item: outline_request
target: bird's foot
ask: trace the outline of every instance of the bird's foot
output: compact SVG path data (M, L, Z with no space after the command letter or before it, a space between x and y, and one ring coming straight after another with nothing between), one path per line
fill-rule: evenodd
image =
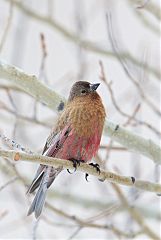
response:
M100 174L101 170L100 172L100 168L99 164L95 163L97 164L93 163L88 164L95 168L98 173ZM88 183L88 178L89 174L87 173L86 172L85 177L85 178Z
M79 166L80 166L80 162L85 162L83 160L71 159L68 160L71 161L72 161L74 169L74 170L73 174L76 170L78 165ZM68 173L72 174L72 171L71 173L69 169L67 169Z

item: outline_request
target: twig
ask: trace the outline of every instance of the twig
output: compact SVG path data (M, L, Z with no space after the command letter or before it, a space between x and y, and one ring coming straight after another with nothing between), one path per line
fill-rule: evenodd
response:
M117 57L114 53L102 48L102 47L97 44L90 41L84 40L81 38L76 34L68 30L54 19L54 20L47 16L43 16L33 11L20 2L18 1L12 0L15 6L21 11L28 16L29 16L35 20L39 21L45 24L46 24L55 30L62 35L62 36L80 46L86 50L89 51L99 54L101 54L107 57L110 57L108 56L115 58ZM122 58L130 61L137 66L141 66L141 62L139 61L127 52L123 52L121 53L120 53ZM150 72L160 81L160 74L157 70L150 65L146 65L146 69ZM5 0L8 1L12 1L10 0Z
M127 186L132 186L145 191L156 192L154 193L160 194L161 192L161 185L159 184L141 180L137 180L133 177L129 177L118 175L112 172L108 172L103 170L99 173L96 169L89 165L85 163L80 163L80 166L77 167L77 170L97 177L102 180L106 180L110 182L119 184ZM9 158L15 161L26 161L43 164L52 166L57 167L63 166L63 168L68 169L74 169L74 167L71 161L66 161L68 160L54 158L35 154L34 155L28 154L22 152L18 152L13 150L0 150L0 156L5 158Z
M56 208L55 206L51 205L48 203L46 203L47 208L59 215L64 217L78 224L79 226L84 227L96 228L100 229L113 231L114 233L124 237L130 238L134 238L136 236L143 233L139 231L139 232L134 233L127 233L124 231L119 230L119 229L112 225L107 225L93 223L87 220L84 220L78 217L79 216L75 216L68 214L68 213Z
M108 24L107 26L109 37L113 50L117 57L125 72L129 78L139 91L140 95L146 104L159 116L161 116L161 113L159 108L151 101L149 97L146 96L139 83L134 76L129 70L127 64L127 63L121 56L119 52L117 42L115 37L114 36L112 22L111 14L110 13L106 15L107 23Z
M17 107L15 103L11 94L10 90L8 90L10 89L6 90L6 94L7 92L8 97L13 109L14 109L14 112L17 113ZM13 128L13 132L12 136L14 139L16 135L16 131L18 123L17 114L13 114L15 115L15 120Z
M99 61L100 66L101 70L101 73L100 78L106 85L109 91L111 98L113 104L117 111L123 116L128 118L126 122L122 125L125 126L127 126L133 119L137 124L146 126L148 128L153 131L156 135L160 137L161 136L161 132L159 131L153 126L147 122L146 121L142 121L138 119L135 117L140 108L140 104L138 104L131 115L128 114L122 110L119 106L117 102L113 91L111 86L111 82L108 82L104 71L104 67L102 61Z
M15 177L14 177L1 186L0 187L0 191L1 191L9 185L15 182L18 178L17 176Z
M44 79L46 83L48 82L46 77L45 74L45 61L47 56L47 52L45 40L45 37L43 33L40 33L40 44L41 42L42 55L40 67L38 77L40 79L44 78L42 79ZM37 100L35 99L33 109L34 107L33 115L33 117L36 121L37 119Z
M33 225L33 227L32 231L33 229L32 234L32 240L36 240L37 238L37 230L39 223L40 219L36 219Z
M145 2L145 4L141 5L140 6L138 9L145 10L152 14L159 22L161 19L161 14L159 6L159 2L158 1L158 5L153 3L153 1L145 0L144 0Z
M13 85L8 85L0 84L0 89L2 90L6 90L4 91L9 90L11 90L19 92L26 94L28 94L26 92L19 88Z
M37 124L42 126L46 128L50 128L51 126L48 124L44 122L40 121L37 119L36 120L33 116L32 118L27 116L22 116L24 115L19 114L15 111L14 111L7 106L3 103L0 101L0 109L1 109L8 112L9 113L15 116L16 116L17 120L19 120L29 122L33 124Z
M25 73L21 70L12 65L9 65L1 61L0 62L0 78L4 78L11 81L17 86L31 95L41 102L45 104L50 108L56 110L61 102L66 100L64 99L52 90L38 80L35 76L29 75ZM111 122L106 121L105 128L105 133L114 140L118 142L128 149L136 152L148 157L158 164L161 163L161 150L160 146L157 146L153 141L149 139L149 140L135 134L120 127L116 128L117 125Z
M137 209L130 207L129 208L129 204L126 198L120 189L116 184L112 184L114 189L115 189L115 191L128 211L138 224L149 237L153 239L158 240L161 238L155 234L157 233L152 232L154 231L147 226L143 218Z
M117 131L116 129L118 125L115 125L114 123L107 121L107 122L104 129L105 133L106 134L113 139L113 140L118 142L129 150L139 153L151 159L156 163L161 164L161 148L154 143L151 139L144 139L144 138L140 136L135 134L131 134L131 132L127 130L125 130L125 128L118 127Z
M124 127L130 124L133 119L135 119L135 117L141 106L140 102L135 108L132 114L131 113L131 117L130 115L129 117L125 123L123 125ZM161 133L160 134L161 136Z
M134 13L135 13L137 18L141 21L143 25L149 29L158 36L160 36L160 34L161 28L160 30L159 26L155 25L149 18L148 19L146 15L144 16L145 15L141 12L139 11L135 11L134 9Z
M110 148L111 150L118 151L127 151L128 149L123 147L111 146L113 147L110 146L109 148L109 145L100 145L100 149L106 149Z
M85 31L86 25L86 18L84 12L85 14L84 7L84 2L82 1L75 1L74 4L74 13L75 17L74 22L76 26L76 32L77 36L81 39ZM78 71L77 75L77 79L83 79L85 75L87 69L86 56L86 52L84 50L82 46L78 45L76 47L77 61Z
M4 62L0 61L0 78L4 78L12 82L13 83L21 89L25 91L27 91L28 94L32 96L36 99L44 104L49 106L52 109L56 109L62 99L60 99L60 96L51 89L47 87L43 83L39 81L35 75L29 75L24 72L20 69L12 65L9 65ZM44 88L45 86L45 90Z
M12 20L13 14L13 3L14 2L10 1L9 11L9 15L7 20L4 32L0 43L0 53L2 50L4 45L9 31Z
M17 112L17 109L16 104L15 104L9 89L7 89L6 92L10 102L15 112Z
M76 235L80 232L83 227L81 226L80 226L73 232L75 233L71 233L73 234L66 240L70 240L74 238L75 238Z
M108 207L99 213L87 219L87 221L94 222L92 221L96 221L98 220L107 217L105 218L109 217L115 213L116 213L116 212L120 207L121 206L117 203L113 204L111 205L113 206Z
M6 142L8 146L9 146L13 149L25 152L29 154L33 154L33 152L29 149L26 148L22 146L18 143L16 141L12 140L11 139L7 137L3 134L0 132L0 139L2 139L2 141Z
M48 54L47 52L47 48L44 34L42 33L40 33L40 39L41 43L42 55L41 63L38 77L40 79L43 77L46 83L48 82L47 79L45 72L45 67L46 59Z
M85 208L86 209L91 209L91 208L95 209L104 210L106 213L106 209L110 209L115 210L115 205L117 209L117 212L121 212L126 210L125 206L120 205L120 207L118 203L119 202L115 203L112 201L107 203L106 200L102 201L103 200L99 201L92 199L90 200L85 197L83 197L72 194L69 195L69 193L60 192L55 189L53 190L55 191L50 191L49 194L49 198L50 196L51 200L57 199L60 203L60 201L64 201L68 204L77 205ZM161 213L157 211L159 209L152 207L150 208L144 204L138 205L138 203L136 207L140 213L145 217L147 218L151 218L153 220L161 220ZM108 214L109 216L109 211Z

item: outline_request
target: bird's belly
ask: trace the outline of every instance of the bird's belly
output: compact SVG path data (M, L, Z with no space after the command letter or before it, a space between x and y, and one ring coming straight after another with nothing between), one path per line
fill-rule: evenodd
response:
M79 160L90 161L92 158L96 153L99 147L101 136L96 131L94 135L93 133L93 136L86 138L88 137L79 136L75 133L71 133L68 137L67 139L57 153L55 157L65 159L75 159Z

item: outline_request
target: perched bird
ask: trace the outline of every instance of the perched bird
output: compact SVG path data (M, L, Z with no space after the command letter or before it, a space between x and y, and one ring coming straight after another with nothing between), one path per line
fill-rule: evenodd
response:
M72 86L69 97L67 103L59 117L57 122L49 137L48 136L42 155L69 160L73 161L73 164L76 168L76 163L82 162L86 162L90 161L97 151L99 147L104 123L105 117L105 110L100 97L96 91L96 90L100 84L91 84L85 81L78 81ZM38 187L38 190L28 212L28 216L29 215L34 212L37 219L42 211L45 201L47 190L53 182L57 176L62 170L62 167L55 168L51 166L43 165L41 164L38 169L35 177L28 190L28 193L33 193Z

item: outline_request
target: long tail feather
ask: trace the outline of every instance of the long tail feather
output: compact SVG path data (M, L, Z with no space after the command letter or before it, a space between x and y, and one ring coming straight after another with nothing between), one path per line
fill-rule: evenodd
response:
M47 195L47 190L52 183L55 179L58 174L62 171L62 167L60 168L56 168L56 169L52 167L46 166L46 167L43 172L43 174L39 175L42 177L37 179L39 179L38 182L36 181L29 192L31 192L32 189L36 189L36 188L38 185L39 182L39 188L32 203L30 207L27 215L29 215L33 213L33 212L35 213L35 217L38 218L41 214L43 207L45 203L46 193Z
M39 186L43 177L44 172L41 172L39 176L35 179L34 179L32 183L28 189L26 193L26 194L34 192Z
M33 180L26 193L26 194L34 192L39 186L41 182L44 172L46 168L46 166L41 164L39 167Z
M35 216L37 219L40 215L42 211L43 206L44 206L47 189L47 186L49 175L50 174L49 171L50 170L49 167L47 167L45 172L43 173L39 188L34 199L28 212L28 215L33 214L31 213L35 212Z

